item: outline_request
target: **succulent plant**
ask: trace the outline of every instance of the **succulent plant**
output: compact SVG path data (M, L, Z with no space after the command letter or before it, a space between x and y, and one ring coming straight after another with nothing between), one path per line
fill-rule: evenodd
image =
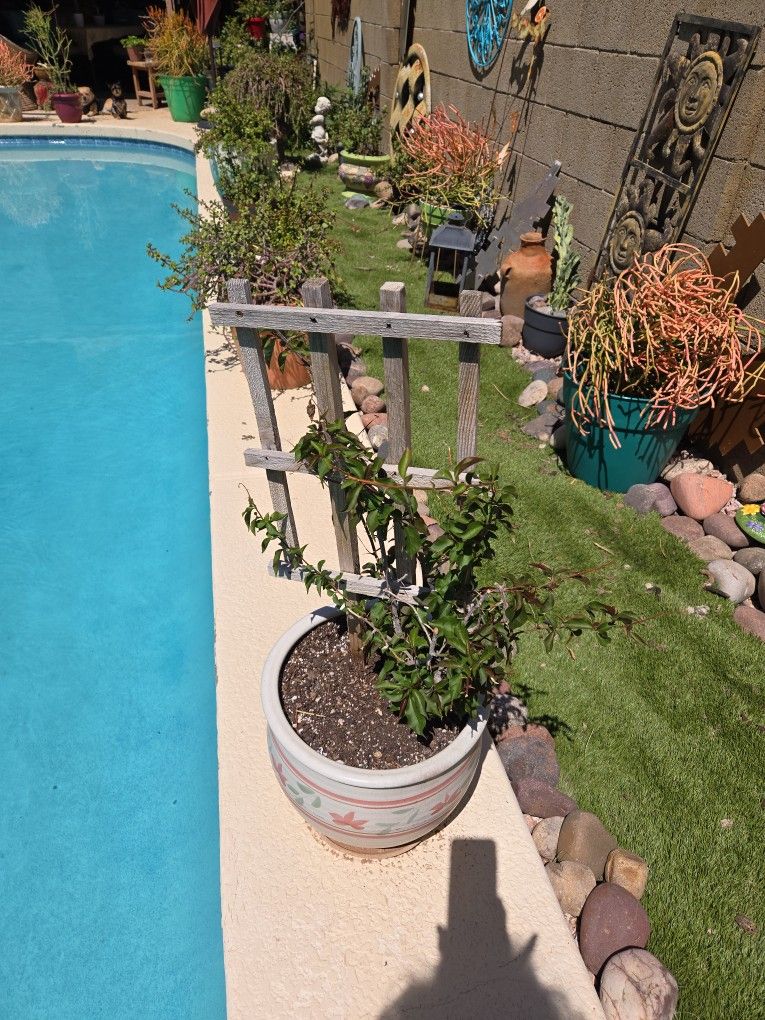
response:
M555 262L553 287L549 297L549 306L556 311L566 311L572 303L573 292L579 283L580 256L573 248L574 231L570 221L571 203L560 194L555 200L552 218Z

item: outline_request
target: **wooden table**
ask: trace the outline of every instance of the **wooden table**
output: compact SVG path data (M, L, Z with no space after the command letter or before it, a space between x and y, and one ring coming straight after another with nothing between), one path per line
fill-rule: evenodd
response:
M135 61L127 60L128 65L131 69L136 100L139 106L144 105L143 99L150 100L150 105L155 109L159 108L161 100L160 96L161 92L157 85L153 61ZM141 71L146 72L148 79L148 89L141 89L139 75Z

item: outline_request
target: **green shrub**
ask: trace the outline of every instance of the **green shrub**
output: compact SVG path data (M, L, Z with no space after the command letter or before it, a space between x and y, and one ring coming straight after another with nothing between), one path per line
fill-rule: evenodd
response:
M219 47L218 51L219 61L222 66L232 68L242 61L253 47L253 41L244 23L238 17L229 17L224 20L219 33Z
M222 195L241 209L249 207L251 194L275 179L277 174L275 149L271 142L277 131L273 119L265 109L257 106L250 97L240 98L229 74L221 80L211 94L211 105L215 111L210 116L211 127L200 131L196 149L215 161L219 175L218 187Z
M257 109L269 117L274 125L278 159L283 159L287 150L294 151L305 144L315 101L312 70L303 58L291 52L272 52L251 48L225 78L232 96L241 102L248 101Z
M367 88L369 79L369 69L363 68L361 87L357 93L351 88L332 88L328 90L332 105L326 119L330 142L333 146L340 145L345 151L368 156L381 155L381 135L382 123L380 114L375 110L368 96Z
M343 292L335 270L332 231L334 217L326 208L326 194L312 186L300 188L278 181L255 194L247 214L231 218L221 202L200 203L201 210L175 208L190 227L182 239L183 250L177 258L161 253L150 243L147 253L169 272L160 287L185 293L191 298L193 310L198 310L215 300L225 299L225 282L233 277L250 280L254 302L260 303L296 304L300 299L300 287L310 277L323 276L329 279L336 296Z

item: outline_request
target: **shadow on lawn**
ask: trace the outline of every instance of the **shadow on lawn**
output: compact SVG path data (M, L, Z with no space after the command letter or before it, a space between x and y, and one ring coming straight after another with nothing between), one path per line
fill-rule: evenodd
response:
M439 927L440 964L431 979L415 983L379 1016L379 1020L401 1020L410 1016L422 1020L496 1020L569 1020L571 1013L568 1005L538 981L531 961L536 951L536 935L523 944L513 944L507 934L505 910L496 893L496 849L494 841L458 839L452 843L447 927Z

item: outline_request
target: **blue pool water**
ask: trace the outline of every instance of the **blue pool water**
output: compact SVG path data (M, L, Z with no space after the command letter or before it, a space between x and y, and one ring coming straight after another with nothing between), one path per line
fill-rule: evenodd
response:
M188 301L154 286L161 270L144 254L147 239L165 250L177 248L180 221L169 205L195 186L191 156L160 146L31 144L0 140L0 1015L11 1020L219 1019L225 1016L220 904L215 702L203 350L200 321L187 321Z

